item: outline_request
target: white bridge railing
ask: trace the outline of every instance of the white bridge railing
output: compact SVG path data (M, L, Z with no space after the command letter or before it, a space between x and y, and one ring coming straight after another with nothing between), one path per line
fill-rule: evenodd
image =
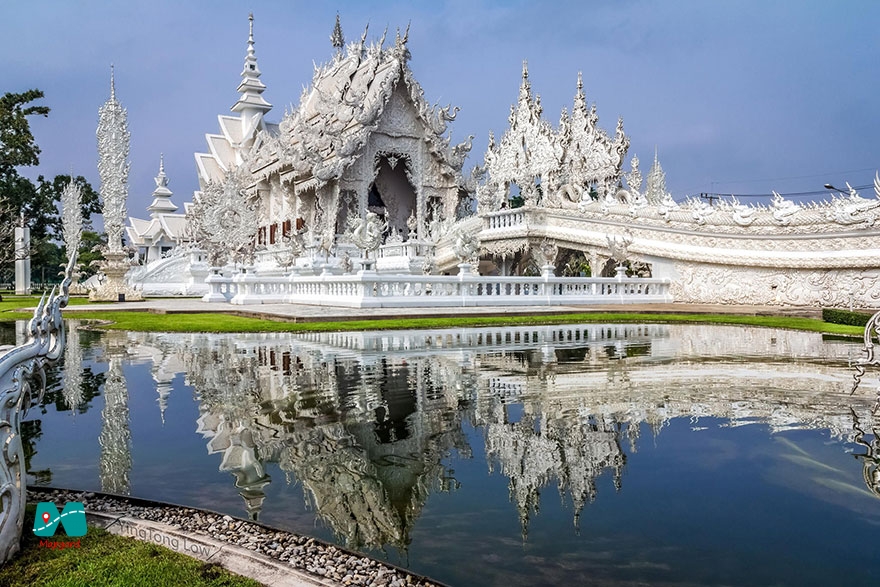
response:
M252 273L240 273L230 276L215 274L206 279L211 292L202 298L205 302L226 302L234 304L292 303L362 308L379 307L397 308L414 307L532 306L647 303L665 303L673 301L669 292L670 280L620 277L599 278L556 277L548 274L537 277L476 276L465 269L461 274L453 276L386 274L364 271L354 275L314 275L262 276Z

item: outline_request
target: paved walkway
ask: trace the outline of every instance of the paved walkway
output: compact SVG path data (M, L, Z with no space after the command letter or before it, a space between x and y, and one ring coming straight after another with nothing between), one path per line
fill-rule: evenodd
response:
M363 309L292 304L239 305L207 303L195 298L157 298L139 302L125 302L69 306L63 311L69 316L79 311L145 311L159 313L188 313L221 312L266 319L299 322L334 321L410 317L417 318L438 317L552 315L576 313L629 313L733 314L738 315L821 317L821 309L745 305L693 304L649 304L490 307L409 308L367 308Z

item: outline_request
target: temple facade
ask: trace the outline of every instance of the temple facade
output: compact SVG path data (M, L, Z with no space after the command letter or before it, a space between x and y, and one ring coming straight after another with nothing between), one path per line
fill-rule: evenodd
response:
M458 108L429 106L409 67L408 31L387 45L384 36L377 42L367 43L367 29L359 40L346 45L338 18L331 38L334 54L328 63L316 69L311 85L304 93L298 108L283 117L277 126L264 120L272 107L261 95L265 89L257 63L252 20L238 100L231 109L239 116L219 116L220 133L207 135L208 152L195 154L201 190L195 196L196 212L207 213L208 191L235 180L238 192L245 193L250 214L236 210L235 217L253 219L259 259L269 259L281 249L284 239L296 235L304 246L327 252L333 251L352 220L373 211L385 226L384 238L427 238L431 221L454 217L458 206L468 198L461 172L471 141L451 146L447 130Z
M876 199L864 198L853 190L822 203L800 204L776 195L768 205L747 205L733 200L713 206L695 199L675 201L667 190L657 153L644 180L635 155L624 170L630 144L619 118L613 134L599 127L596 106L588 104L579 74L571 113L564 109L555 127L545 120L539 95L533 94L525 62L518 96L510 109L509 126L497 141L491 132L483 163L467 176L461 173L473 139L452 145L448 130L459 109L429 105L409 66L408 32L368 43L366 30L355 42L346 43L338 17L331 38L333 54L326 64L318 66L297 107L275 124L266 120L273 106L264 99L251 18L245 61L232 114L218 116L219 132L206 135L207 151L195 155L200 188L182 216L173 207L161 169L149 220L130 219L129 238L145 251L147 263L129 276L148 292L196 294L211 290L205 301L314 303L316 291L322 303L363 307L386 302L350 298L353 290L397 298L388 304L437 305L437 290L486 296L481 305L523 303L520 286L535 294L592 292L591 302L626 303L620 292L658 294L662 300L701 303L873 307L880 293L880 224L880 176L875 184ZM465 288L451 281L415 282L414 274L451 277L465 275L500 278ZM353 282L357 265L394 277L394 283ZM625 277L655 279L656 283L623 283ZM543 277L543 283L516 282L522 276ZM211 266L217 270L210 287L203 281ZM232 279L243 267L251 277ZM339 299L325 295L330 290L342 292ZM619 279L614 288L600 279Z

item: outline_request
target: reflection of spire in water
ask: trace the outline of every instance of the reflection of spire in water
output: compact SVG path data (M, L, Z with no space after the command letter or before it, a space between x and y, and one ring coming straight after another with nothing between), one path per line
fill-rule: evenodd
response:
M875 420L872 430L873 438L870 442L864 439L865 433L861 426L855 411L852 411L854 439L852 440L866 449L865 454L857 454L853 456L862 461L863 467L863 478L868 488L875 496L880 497L880 434L878 434L878 424Z
M98 439L101 447L100 464L100 477L103 492L126 495L130 493L130 484L129 475L132 467L131 452L131 435L129 425L128 393L122 367L122 357L110 355L108 370L104 384L104 407L102 411L102 429Z
M172 389L171 383L159 382L161 383L157 383L157 392L158 396L157 401L160 411L160 417L163 427L165 423L165 414L168 404L168 400L170 396Z
M64 358L64 367L62 385L62 396L74 415L82 402L83 370L82 350L80 344L80 335L77 321L68 321L68 332Z
M246 510L250 519L255 521L259 519L265 497L264 487L272 481L266 473L263 464L258 457L253 433L242 423L225 421L212 418L210 414L204 414L198 421L198 432L210 437L208 444L209 454L222 452L222 459L218 470L231 472L235 478L235 486L244 500Z

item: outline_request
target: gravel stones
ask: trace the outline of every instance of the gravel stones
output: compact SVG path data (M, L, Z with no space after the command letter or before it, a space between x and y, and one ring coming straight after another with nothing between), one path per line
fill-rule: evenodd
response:
M299 570L307 572L326 582L333 582L339 585L360 585L394 587L417 586L431 587L438 584L424 578L356 553L349 552L309 537L265 527L244 520L183 507L157 505L153 506L136 505L123 498L100 495L90 492L63 490L42 490L38 488L28 488L28 500L48 500L58 502L81 501L87 511L114 513L167 524L177 529L206 536L260 553L286 563Z

